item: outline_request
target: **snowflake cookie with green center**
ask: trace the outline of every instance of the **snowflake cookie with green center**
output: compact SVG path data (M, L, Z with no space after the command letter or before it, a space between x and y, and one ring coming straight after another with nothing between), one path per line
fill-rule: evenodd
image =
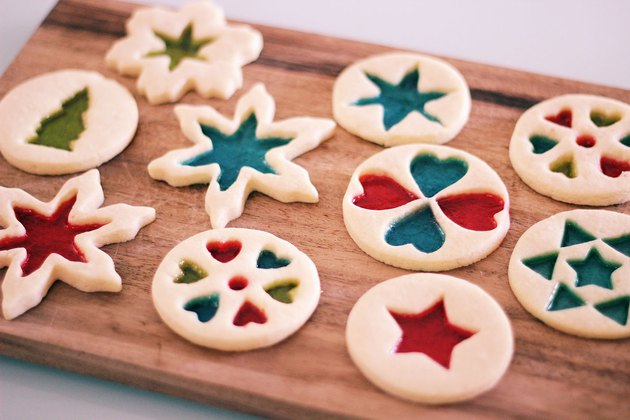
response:
M402 398L414 401L433 404L457 402L475 397L495 386L509 366L513 351L513 336L509 320L497 302L481 288L469 282L450 276L429 273L406 275L382 282L370 289L357 301L349 315L346 328L346 344L352 360L366 377L374 384L385 391Z
M178 334L190 341L199 345L225 351L241 351L270 346L290 336L306 322L317 306L320 294L320 284L316 267L310 259L293 245L266 232L246 229L226 228L210 230L193 236L180 243L168 253L158 268L153 280L152 293L154 305L163 321Z
M108 244L123 242L133 239L141 228L155 220L155 209L147 207L140 207L118 204L100 208L104 199L98 171L94 169L67 181L53 199L48 203L41 202L22 190L0 187L0 267L8 267L2 283L2 309L5 319L13 319L40 303L54 282L58 279L84 292L94 292L101 291L116 292L121 290L121 279L115 270L112 258L98 248Z
M11 90L0 102L0 151L6 160L14 166L26 172L43 175L54 175L78 172L96 167L118 155L133 139L138 124L138 111L136 103L131 94L117 82L104 78L100 73L78 70L64 70L44 74L28 80Z
M509 156L515 171L527 185L538 192L554 199L570 203L599 206L618 204L630 200L630 105L616 100L598 96L573 94L556 97L540 103L526 111L518 120L510 143Z
M527 311L551 327L567 333L590 338L613 339L630 337L630 215L602 210L573 210L560 213L539 222L528 229L516 243L509 265L509 281L515 296Z
M471 105L470 91L462 75L452 66L441 60L417 54L405 53L388 53L367 58L348 67L340 74L335 83L333 93L333 111L336 121L349 132L367 140L386 146L390 146L409 143L430 143L439 144L447 142L456 136L467 122Z
M273 122L275 107L273 99L267 92L262 84L257 84L238 101L233 119L227 119L209 106L177 105L175 109L182 131L195 144L189 148L174 150L151 162L148 167L150 177L168 182L172 186L184 186L203 183L209 183L205 201L205 206L213 227L220 228L242 214L246 200L251 192L258 191L282 202L318 202L318 193L310 181L307 171L290 160L313 149L332 135L335 125L333 121L321 118L299 117Z
M440 145L404 145L385 150L369 158L358 167L353 174L343 200L343 217L349 234L361 249L372 257L391 265L412 270L435 271L447 270L471 264L485 257L498 247L506 234L510 225L508 191L498 175L482 160L464 151Z
M138 76L137 89L153 104L178 101L188 90L194 90L204 97L228 98L242 86L242 66L256 60L261 52L263 43L261 34L247 25L227 25L222 10L208 0L185 4L179 11L172 11L159 7L138 9L127 22L127 36L114 44L106 55L107 64L125 75Z

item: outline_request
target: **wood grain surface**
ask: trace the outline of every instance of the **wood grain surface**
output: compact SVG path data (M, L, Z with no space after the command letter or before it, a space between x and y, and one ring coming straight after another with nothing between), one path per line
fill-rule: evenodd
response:
M495 389L469 402L435 408L409 403L387 395L370 384L354 366L346 351L344 337L346 318L355 301L374 284L408 272L388 266L364 254L348 236L342 220L341 201L354 167L381 148L337 128L333 138L295 161L306 168L320 193L319 204L282 204L256 192L249 198L243 215L229 226L265 230L294 244L312 258L319 270L323 291L320 304L309 322L293 336L271 348L236 354L204 349L184 341L161 322L152 304L150 290L153 274L164 255L180 241L211 226L202 205L206 187L174 188L150 178L145 170L149 161L168 151L191 144L180 131L171 105L152 106L136 94L141 119L135 140L122 154L100 167L107 204L122 202L155 207L159 217L131 242L105 246L123 279L122 293L82 293L58 281L40 305L11 322L0 320L0 353L203 402L275 417L304 417L345 416L407 418L426 414L438 419L460 414L472 417L622 417L630 414L630 340L598 341L575 338L547 327L527 313L517 302L508 287L507 264L516 241L530 225L557 212L576 208L534 193L514 173L508 159L508 143L516 120L526 108L541 100L564 93L595 93L630 102L630 92L462 61L446 59L462 72L471 87L473 105L469 123L450 145L471 152L486 160L501 176L510 192L512 226L501 247L487 258L471 266L448 272L478 284L500 302L512 321L515 335L515 354L509 370ZM245 87L229 100L205 100L191 92L180 102L211 105L230 117L239 96L256 82L264 82L277 103L276 119L305 115L332 118L331 93L336 75L351 62L390 48L256 25L263 34L265 45L260 59L244 68ZM87 0L61 0L0 80L0 96L21 82L44 72L67 68L95 70L118 81L135 93L135 79L123 77L106 67L103 56L114 41L124 35L124 22L136 5L109 1ZM42 200L49 200L70 176L44 177L21 172L0 158L0 184L24 189ZM628 214L628 204L611 208Z

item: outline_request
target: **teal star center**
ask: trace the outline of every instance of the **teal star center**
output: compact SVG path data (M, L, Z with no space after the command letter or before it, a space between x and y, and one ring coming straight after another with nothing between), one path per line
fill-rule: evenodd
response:
M184 161L182 165L197 167L217 163L221 169L217 180L221 191L227 190L237 179L243 167L249 167L263 174L276 174L274 168L266 161L265 156L269 150L288 144L293 139L276 137L258 138L256 134L258 123L256 116L253 112L245 119L233 134L226 134L214 127L202 124L200 126L203 134L208 138L212 145L212 149Z
M156 36L160 38L164 42L165 46L163 50L149 52L146 57L152 57L157 56L166 55L170 58L169 66L169 70L173 70L179 65L181 61L187 58L202 60L205 59L197 54L201 48L212 41L212 39L208 39L194 40L192 36L192 26L190 23L182 32L177 39L170 37L167 35L156 32L154 32Z
M418 83L420 75L417 67L407 73L398 84L393 84L375 75L365 72L366 77L375 85L380 89L380 94L374 97L368 98L361 98L352 104L358 106L380 105L384 108L383 119L383 123L387 131L400 122L409 114L413 112L418 112L431 121L442 124L440 120L426 111L424 106L429 102L438 99L446 95L448 93L438 91L420 92L418 87Z
M577 274L577 278L575 283L576 287L580 287L589 285L593 285L613 290L612 277L613 272L623 265L613 261L609 261L604 259L596 248L592 247L584 260L568 260L567 263L574 269Z

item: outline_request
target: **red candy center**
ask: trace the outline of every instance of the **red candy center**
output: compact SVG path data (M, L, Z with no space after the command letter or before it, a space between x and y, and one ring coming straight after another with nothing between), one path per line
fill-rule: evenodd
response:
M248 285L248 280L244 277L240 276L236 276L229 280L228 284L230 288L230 289L238 291L243 289L247 287Z
M580 146L587 148L591 148L592 147L596 144L596 140L593 136L589 135L581 135L576 139L576 143Z

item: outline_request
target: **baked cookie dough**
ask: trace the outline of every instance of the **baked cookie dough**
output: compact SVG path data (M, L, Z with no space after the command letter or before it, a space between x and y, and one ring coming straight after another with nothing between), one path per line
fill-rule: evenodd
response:
M494 387L508 368L513 352L513 336L508 318L493 298L476 285L454 277L438 274L427 273L407 275L388 280L373 287L358 300L349 315L346 330L346 342L350 356L361 372L376 386L389 393L412 401L434 404L456 402L472 398Z
M509 283L516 297L526 310L548 325L563 332L588 338L615 339L630 337L629 309L630 305L630 216L606 210L572 210L554 215L533 225L518 240L509 263Z
M597 96L578 94L570 94L556 97L537 104L525 112L518 120L511 139L509 151L510 159L515 171L527 185L539 193L560 201L577 204L600 206L622 203L630 200L630 105L613 99Z
M0 219L4 228L0 231L0 268L8 267L2 283L2 311L5 319L13 319L40 303L54 282L58 279L84 292L94 292L101 291L116 292L121 290L121 279L115 270L112 258L98 248L108 244L123 242L133 239L141 228L155 220L155 209L147 207L140 207L118 204L101 207L104 199L98 171L94 169L67 181L52 200L46 203L40 201L20 189L0 187Z
M64 70L44 74L28 80L11 90L0 102L0 152L9 163L26 172L42 175L53 175L73 173L96 167L118 155L133 139L138 123L138 111L136 103L132 96L122 85L95 72L79 70Z
M198 1L186 4L178 11L171 11L161 7L142 8L137 10L126 23L127 36L115 43L106 55L106 63L124 75L138 76L137 90L145 96L151 104L157 104L178 101L187 91L194 90L204 97L228 98L242 86L242 66L257 59L263 47L262 34L246 25L227 25L222 9L208 1Z
M411 143L426 143L441 144L447 142L456 136L467 122L471 106L470 92L464 78L453 66L439 59L417 54L397 52L373 56L352 64L341 73L335 83L333 91L333 112L335 120L349 132L362 138L381 145L388 146Z
M362 250L374 258L387 264L411 270L442 271L471 264L485 257L498 247L509 229L509 197L505 186L497 174L482 160L464 151L440 145L404 145L385 150L369 158L358 167L353 174L343 200L343 216L346 227L351 237Z
M206 231L189 238L179 244L168 253L158 268L153 281L152 292L154 305L163 321L178 334L190 341L202 346L225 351L244 351L273 345L294 333L308 320L318 304L320 293L320 284L316 267L310 259L293 245L266 232L246 229L226 228Z
M319 118L299 117L274 122L275 103L262 84L256 84L249 92L239 99L233 119L227 119L210 106L177 105L175 109L183 134L195 144L191 147L174 150L151 162L148 167L149 174L154 179L163 180L175 187L204 183L209 184L205 200L205 207L214 228L221 228L242 214L247 198L251 192L258 191L282 202L318 202L318 194L305 169L292 162L294 158L313 149L332 135L336 124L331 120Z

